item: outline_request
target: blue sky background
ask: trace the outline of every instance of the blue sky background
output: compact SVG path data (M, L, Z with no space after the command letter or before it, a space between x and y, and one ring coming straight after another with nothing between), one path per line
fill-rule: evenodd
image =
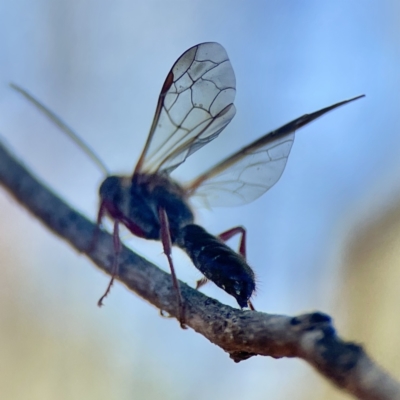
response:
M114 172L130 174L141 151L150 126L160 88L170 67L184 50L203 41L217 41L226 48L237 77L236 116L220 137L197 153L176 171L175 178L186 179L194 176L219 159L273 129L301 115L363 93L368 97L334 111L298 132L284 175L275 187L255 202L239 208L198 210L199 223L215 234L240 224L248 228L248 259L258 275L259 289L253 304L261 311L289 314L318 310L334 314L343 282L339 266L341 237L361 207L372 216L399 198L400 94L400 37L398 25L399 2L243 1L81 1L18 0L0 3L0 134L24 163L75 207L95 219L98 204L97 191L103 177L90 160L35 109L6 85L14 81L34 94L78 131ZM2 252L7 257L3 296L58 341L74 339L86 345L96 346L97 365L107 369L109 380L92 383L105 389L92 398L188 399L273 399L300 398L302 390L320 383L320 378L300 360L274 360L260 357L235 365L222 351L191 331L182 331L176 321L161 319L157 311L117 283L100 311L95 304L109 280L86 260L50 234L3 192L0 196L3 225ZM75 387L77 366L73 357L59 350L55 352L51 378L37 372L43 391L40 398L54 398L54 393L63 393L66 400L83 396ZM134 250L166 268L160 244L133 238L127 233L122 237ZM178 249L173 253L179 278L192 284L200 275ZM234 306L233 299L210 284L204 292ZM80 373L83 382L92 382L85 372ZM14 325L10 318L1 325ZM27 365L27 374L36 368ZM346 322L337 319L339 328Z

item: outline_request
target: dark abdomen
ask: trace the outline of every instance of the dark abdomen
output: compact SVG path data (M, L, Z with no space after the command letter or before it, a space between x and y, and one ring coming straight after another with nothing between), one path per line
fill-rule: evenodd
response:
M210 234L200 226L193 224L189 224L182 228L181 233L175 243L188 254L196 268L200 270L206 278L213 282L229 294L235 297L240 307L247 307L250 298L255 289L255 279L253 271L248 265L243 257L235 252L219 239Z

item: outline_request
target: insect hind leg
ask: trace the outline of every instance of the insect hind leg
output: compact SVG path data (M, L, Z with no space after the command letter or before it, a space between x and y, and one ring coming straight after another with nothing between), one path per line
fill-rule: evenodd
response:
M246 260L246 229L242 226L238 226L233 228L232 228L218 235L219 238L225 242L231 238L238 234L241 235L240 241L239 244L239 254L241 254Z

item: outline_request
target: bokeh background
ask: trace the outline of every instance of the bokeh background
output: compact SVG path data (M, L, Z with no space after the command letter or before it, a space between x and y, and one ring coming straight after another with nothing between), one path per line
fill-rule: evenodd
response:
M248 228L248 260L257 273L259 288L254 303L258 310L292 315L315 310L331 313L342 336L364 344L369 353L395 376L400 376L399 348L400 220L400 32L399 27L400 5L397 1L206 1L146 1L5 0L0 3L0 136L32 171L77 209L95 219L98 204L97 190L103 176L85 155L32 106L7 86L12 81L28 89L77 130L114 172L131 173L149 129L161 85L173 62L188 48L203 41L219 41L227 50L237 77L236 117L220 137L197 153L174 174L177 179L191 178L220 158L294 118L364 92L367 97L335 111L298 132L286 169L277 185L257 201L243 207L198 211L199 222L214 234L240 224ZM191 330L183 331L175 320L161 319L157 310L116 283L102 310L95 306L109 279L87 260L51 234L4 191L0 189L0 260L0 392L3 399L245 399L347 399L300 360L257 357L235 365L224 352ZM159 243L151 243L123 234L124 242L162 267L167 267ZM173 253L179 278L193 285L199 274L178 249ZM234 305L233 299L210 284L203 291L223 302Z

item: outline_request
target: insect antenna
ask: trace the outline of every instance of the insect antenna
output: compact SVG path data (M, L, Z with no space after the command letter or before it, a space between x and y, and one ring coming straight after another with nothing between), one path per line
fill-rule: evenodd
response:
M42 103L25 90L19 86L13 83L10 83L10 87L18 92L24 96L28 100L33 104L42 112L63 132L77 145L80 147L99 168L106 176L110 175L108 168L105 165L92 149L65 123L53 112Z

